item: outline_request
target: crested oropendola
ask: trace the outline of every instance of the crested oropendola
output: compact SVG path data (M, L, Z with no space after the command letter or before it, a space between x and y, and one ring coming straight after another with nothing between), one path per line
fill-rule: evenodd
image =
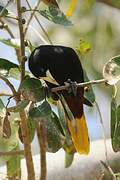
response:
M79 58L75 51L71 48L57 45L40 45L42 46L36 48L31 54L29 60L29 68L33 75L38 78L43 77L47 83L50 88L54 87L55 85L53 84L62 85L69 80L70 78L71 82L75 82L79 83L84 82L83 69ZM84 96L84 89L84 87L77 88L76 93L72 92L64 91L60 92L64 97L70 109L74 116L76 125L76 131L72 124L71 119L67 118L67 123L69 131L70 132L73 143L77 152L81 154L88 154L89 152L90 147L88 134L88 130L83 110ZM47 79L47 75L48 69L52 77L50 78L54 81L50 84L48 79Z

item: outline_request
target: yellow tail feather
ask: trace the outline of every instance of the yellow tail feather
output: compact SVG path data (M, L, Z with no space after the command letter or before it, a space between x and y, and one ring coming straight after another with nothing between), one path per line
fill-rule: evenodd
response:
M74 11L76 6L77 6L78 0L72 0L69 8L66 13L66 16L69 17L73 14Z
M83 116L79 119L80 118L76 118L76 132L75 129L72 125L72 124L70 120L68 120L68 126L71 136L72 140L77 152L81 154L88 154L90 149L90 145L88 135L88 131L86 121L84 116Z

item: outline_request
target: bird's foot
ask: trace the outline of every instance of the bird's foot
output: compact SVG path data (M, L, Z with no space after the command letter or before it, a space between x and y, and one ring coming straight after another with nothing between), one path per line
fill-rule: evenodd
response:
M65 81L65 84L69 84L68 91L68 93L73 93L74 96L78 95L77 94L77 88L76 84L77 84L74 80L74 82L70 80L72 79L68 79L66 83Z

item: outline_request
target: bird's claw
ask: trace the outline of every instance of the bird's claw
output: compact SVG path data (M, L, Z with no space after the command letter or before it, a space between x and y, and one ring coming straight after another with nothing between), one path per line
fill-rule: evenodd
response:
M73 93L74 97L75 96L77 95L77 88L76 84L78 83L71 81L69 78L66 83L65 81L65 84L69 84L68 91L68 93Z

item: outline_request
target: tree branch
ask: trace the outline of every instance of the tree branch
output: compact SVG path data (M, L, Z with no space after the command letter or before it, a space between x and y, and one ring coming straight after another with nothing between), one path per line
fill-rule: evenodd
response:
M78 87L82 87L89 86L95 84L107 83L107 80L105 79L101 79L99 80L94 80L87 82L79 83L75 85L78 89ZM69 87L70 89L70 83L67 83L63 86L59 86L51 89L52 92L55 92L64 90L68 90Z
M24 78L25 74L25 58L24 60L25 56L25 48L24 37L24 33L22 20L21 7L21 0L17 0L17 11L19 20L18 21L20 36L20 43L21 57L20 55L21 59L21 63L20 61L21 65L21 82Z
M13 96L13 94L8 92L0 92L0 96Z
M35 180L35 174L33 162L31 151L31 147L30 140L29 131L27 121L27 116L25 110L23 110L19 112L19 113L21 120L21 128L23 140L24 146L24 153L26 161L28 176L28 180ZM16 0L17 5L17 9L18 19L19 17L18 21L20 37L20 53L21 51L20 57L21 63L20 61L21 65L20 63L21 71L21 80L18 92L20 90L23 79L24 81L25 71L25 51L24 34L23 26L22 21L23 23L22 19L21 4L21 0ZM18 103L16 104L18 104L20 100L16 102Z
M17 92L13 85L8 79L1 75L0 74L0 79L2 79L8 86L11 90L13 94L13 96L17 97L15 96L17 96Z

